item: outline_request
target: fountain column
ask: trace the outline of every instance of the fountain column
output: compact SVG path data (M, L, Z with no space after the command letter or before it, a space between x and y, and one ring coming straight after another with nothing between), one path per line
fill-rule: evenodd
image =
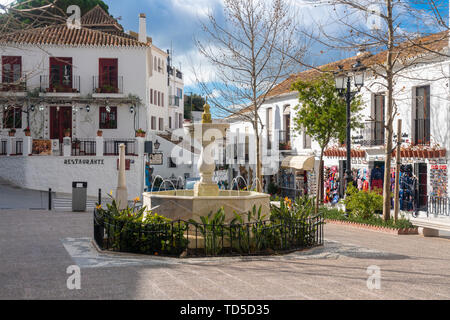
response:
M212 146L209 146L214 142L214 138L205 138L205 133L212 125L212 120L210 110L210 106L206 103L204 106L204 111L202 115L202 124L201 128L202 142L202 148L197 167L199 171L200 175L200 181L195 184L194 189L194 196L219 196L219 188L217 184L213 180L213 176L215 169L215 164L214 160L212 156Z
M118 206L119 210L122 210L126 208L128 204L128 197L126 184L125 165L125 146L124 144L120 144L119 149L119 164L118 185L116 191L116 199L115 199Z

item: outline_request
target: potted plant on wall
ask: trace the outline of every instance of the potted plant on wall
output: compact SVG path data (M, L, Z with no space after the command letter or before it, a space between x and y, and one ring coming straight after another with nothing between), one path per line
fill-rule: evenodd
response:
M103 131L99 129L97 132L97 136L100 137L102 137Z
M64 133L65 137L70 137L71 131L72 130L68 128L64 130Z
M16 130L17 129L11 128L9 131L9 136L11 137L15 136Z
M146 132L140 128L139 129L135 131L136 137L145 137Z
M26 136L30 136L31 134L29 126L28 128L27 126L24 130L25 137Z

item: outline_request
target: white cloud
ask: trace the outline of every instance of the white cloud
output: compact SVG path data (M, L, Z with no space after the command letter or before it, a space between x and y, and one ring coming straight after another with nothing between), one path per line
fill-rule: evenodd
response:
M181 11L194 16L206 17L208 13L214 6L218 5L222 5L222 0L170 0L174 8Z

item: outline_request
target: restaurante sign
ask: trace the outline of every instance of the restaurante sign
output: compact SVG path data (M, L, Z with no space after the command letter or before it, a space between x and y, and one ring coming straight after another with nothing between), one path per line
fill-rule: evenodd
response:
M79 164L90 165L104 165L104 159L65 159L64 162L65 165Z

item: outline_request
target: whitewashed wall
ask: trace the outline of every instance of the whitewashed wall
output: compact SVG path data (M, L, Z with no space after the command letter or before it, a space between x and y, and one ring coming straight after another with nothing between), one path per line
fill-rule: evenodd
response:
M4 179L24 188L38 190L48 190L50 187L53 191L72 194L72 181L88 181L88 195L97 197L99 188L101 188L103 194L108 193L112 190L114 195L117 185L118 176L117 163L118 157L70 157L36 156L28 157L15 156L11 157L0 157L0 176ZM132 199L137 196L141 195L143 188L143 157L125 157L134 161L130 166L130 171L126 170L126 174L128 193L128 198ZM103 164L64 164L68 160L75 160L88 161L93 160Z

